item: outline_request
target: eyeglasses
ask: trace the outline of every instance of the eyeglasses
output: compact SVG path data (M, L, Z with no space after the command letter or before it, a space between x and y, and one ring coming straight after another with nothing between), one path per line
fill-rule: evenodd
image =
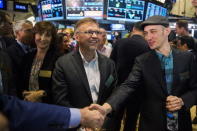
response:
M103 33L99 31L85 31L83 32L76 32L79 33L83 33L89 35L94 35L92 34L100 35Z

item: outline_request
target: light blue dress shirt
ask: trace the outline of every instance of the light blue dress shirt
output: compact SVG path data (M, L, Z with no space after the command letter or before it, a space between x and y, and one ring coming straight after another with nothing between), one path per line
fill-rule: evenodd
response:
M70 119L69 128L73 128L78 126L80 124L81 118L81 114L79 109L74 108L70 108L71 118Z

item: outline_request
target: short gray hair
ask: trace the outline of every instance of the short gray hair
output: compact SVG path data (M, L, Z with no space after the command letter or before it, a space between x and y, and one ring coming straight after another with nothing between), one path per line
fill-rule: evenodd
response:
M28 24L33 25L31 21L25 20L19 20L15 22L14 21L13 27L14 35L16 35L16 32L22 29L22 27L24 24Z

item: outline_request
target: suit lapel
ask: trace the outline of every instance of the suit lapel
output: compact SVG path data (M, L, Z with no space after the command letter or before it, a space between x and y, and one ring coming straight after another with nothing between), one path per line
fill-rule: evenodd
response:
M150 68L151 72L152 75L156 77L154 79L158 81L161 86L160 86L164 93L167 95L167 91L165 79L164 74L164 72L161 67L161 63L160 63L159 59L156 54L155 51L151 51L151 56L148 62L149 62L149 66L148 67Z
M175 91L178 80L179 79L177 73L179 62L178 64L179 57L178 52L174 49L172 50L173 56L173 79L172 88L172 92L174 95L174 91Z
M77 73L76 77L77 76L79 80L80 81L82 82L84 86L83 86L87 92L87 93L91 100L92 100L92 97L88 81L86 73L84 68L82 59L79 53L79 51L75 51L73 54L74 59L72 59L73 65L74 65L76 70L77 70L76 74Z
M106 66L106 62L104 61L103 56L101 56L98 52L98 63L100 74L100 80L99 93L97 102L99 103L100 99L101 100L105 85L104 86L105 83L107 70Z

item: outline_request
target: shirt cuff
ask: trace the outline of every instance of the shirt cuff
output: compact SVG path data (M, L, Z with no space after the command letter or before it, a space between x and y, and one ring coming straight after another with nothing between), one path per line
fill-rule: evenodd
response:
M81 118L81 114L79 109L74 108L70 108L71 118L70 116L69 128L73 128L78 126L80 124Z

